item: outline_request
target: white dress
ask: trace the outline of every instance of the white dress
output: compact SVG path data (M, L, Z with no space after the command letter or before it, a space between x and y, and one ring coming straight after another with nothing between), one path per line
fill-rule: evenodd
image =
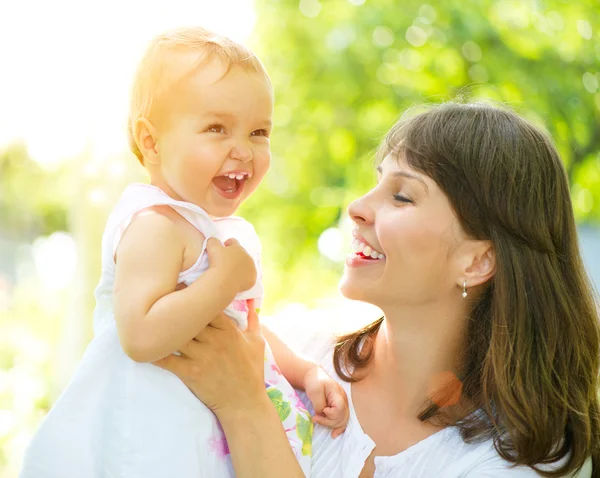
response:
M123 351L120 344L113 312L114 256L118 243L135 213L154 205L169 205L199 230L206 238L217 237L223 241L234 236L255 260L260 277L253 289L238 295L226 312L244 329L247 324L247 312L241 307L247 298L255 298L259 303L263 293L260 272L260 242L252 225L240 218L227 218L214 221L198 206L173 199L154 186L135 184L128 186L108 220L102 242L102 275L95 293L97 303L94 313L94 335L73 378L44 420L26 452L20 478L222 478L234 476L227 444L219 424L212 412L202 404L176 376L151 364L134 362ZM306 475L310 472L312 420L290 385L277 368L271 351L267 348L265 356L265 380L269 395L278 411L292 447ZM179 283L190 284L209 267L204 242L201 256L191 268L179 274Z

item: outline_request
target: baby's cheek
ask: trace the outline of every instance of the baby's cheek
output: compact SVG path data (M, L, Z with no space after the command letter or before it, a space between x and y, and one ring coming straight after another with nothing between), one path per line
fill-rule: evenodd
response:
M254 160L256 173L260 175L262 178L270 166L271 158L270 147L267 145L260 145L254 152Z

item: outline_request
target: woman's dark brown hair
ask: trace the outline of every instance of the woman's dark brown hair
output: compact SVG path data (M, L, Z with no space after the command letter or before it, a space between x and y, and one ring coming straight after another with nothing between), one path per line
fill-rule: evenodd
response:
M588 457L593 456L594 477L600 477L600 413L599 404L600 328L597 304L581 258L566 173L558 153L549 136L513 112L483 103L469 104L448 103L431 107L415 115L405 115L389 132L378 153L378 158L404 156L410 166L434 180L447 196L464 231L472 238L492 241L496 256L496 274L473 303L468 324L467 348L464 352L464 369L460 371L463 410L477 410L457 419L431 403L426 403L419 418L424 421L436 419L459 428L464 441L475 442L493 438L498 454L512 463L529 466L544 476L563 476L579 469ZM374 339L382 323L380 319L362 330L340 337L335 349L334 364L339 375L347 381L358 381L371 359Z

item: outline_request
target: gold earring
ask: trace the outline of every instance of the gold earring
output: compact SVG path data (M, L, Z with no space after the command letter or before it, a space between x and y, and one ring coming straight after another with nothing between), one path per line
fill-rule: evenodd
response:
M468 294L467 293L467 286L466 288L467 282L465 281L463 281L463 287L462 298L464 299L466 298Z

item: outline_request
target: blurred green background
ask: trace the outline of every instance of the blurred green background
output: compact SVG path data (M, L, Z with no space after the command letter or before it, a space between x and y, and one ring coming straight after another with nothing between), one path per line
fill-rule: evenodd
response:
M292 303L313 309L337 294L337 284L349 243L349 225L344 213L349 202L373 185L372 153L385 133L405 108L425 102L438 102L456 98L484 98L504 102L548 130L557 143L569 173L577 220L588 244L587 263L591 270L600 264L600 84L600 3L596 0L565 1L493 0L450 0L426 3L413 0L256 0L252 18L243 15L235 21L254 25L248 44L260 55L271 75L276 92L275 127L272 140L273 166L263 185L239 213L254 223L263 241L266 292L265 315L284 315ZM100 239L108 212L127 182L144 180L143 172L130 153L99 156L89 148L50 167L36 160L27 141L14 140L0 149L0 478L15 478L26 442L69 378L91 336L92 294L100 273ZM206 25L201 17L185 17L185 11L175 22ZM235 9L222 13L222 31L236 14ZM143 32L155 34L165 29L154 23ZM35 105L23 103L23 108L35 115ZM49 123L47 129L60 128L60 124ZM167 12L166 2L156 2ZM0 89L7 88L0 76Z

